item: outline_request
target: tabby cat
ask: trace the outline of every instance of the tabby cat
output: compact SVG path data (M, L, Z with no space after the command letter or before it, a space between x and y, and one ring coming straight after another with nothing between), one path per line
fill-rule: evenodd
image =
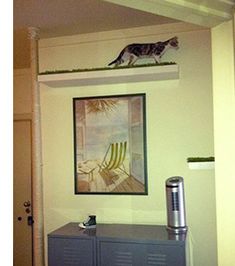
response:
M165 52L170 48L173 48L178 49L178 37L174 37L170 39L165 41L160 41L156 43L152 43L132 44L128 45L122 50L117 58L109 64L109 66L113 64L115 64L115 68L116 67L125 62L129 60L128 65L133 65L138 59L143 58L154 58L154 59L156 63L160 63L160 59Z

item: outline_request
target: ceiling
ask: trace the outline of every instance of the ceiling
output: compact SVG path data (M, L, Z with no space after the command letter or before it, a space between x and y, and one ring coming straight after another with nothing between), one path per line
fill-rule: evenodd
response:
M87 33L111 30L151 25L170 23L175 22L176 20L169 18L152 14L142 11L98 0L14 0L14 29L29 27L31 26L40 28L40 37L45 38L65 35L69 35Z
M14 36L13 40L14 68L28 68L30 65L29 42L27 27L36 27L40 29L40 39L61 36L96 32L153 25L158 25L182 21L206 27L212 27L231 18L234 11L235 0L138 0L13 0L13 14Z
M36 27L40 28L40 37L45 38L65 35L69 35L94 32L135 27L168 23L175 22L181 20L203 26L212 26L231 17L232 12L235 2L234 0L140 0L48 0L13 0L14 30L30 27Z

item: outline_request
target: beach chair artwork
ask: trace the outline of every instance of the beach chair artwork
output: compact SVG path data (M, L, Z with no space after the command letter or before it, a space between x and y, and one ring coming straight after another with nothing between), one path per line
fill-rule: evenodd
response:
M105 180L106 183L114 182L113 179L114 181L117 177L120 170L121 171L129 177L129 174L125 168L124 161L126 157L127 143L127 141L123 141L125 142L121 142L111 143L108 148L103 160L100 165L100 171L99 171L101 175Z
M147 178L146 155L146 149L145 118L144 114L145 108L145 94L132 94L132 95L77 98L74 98L74 120L75 182L75 194L142 194L147 195Z

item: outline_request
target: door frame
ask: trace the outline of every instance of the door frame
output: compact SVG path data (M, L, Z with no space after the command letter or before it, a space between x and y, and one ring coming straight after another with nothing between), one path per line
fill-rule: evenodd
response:
M30 113L20 113L18 114L14 114L13 117L13 123L16 122L22 122L26 121L30 123L30 133L31 137L30 141L31 145L31 194L30 198L31 206L31 215L33 218L33 179L32 162L32 126L32 114ZM32 262L32 266L33 266L34 260L33 258L34 254L34 243L33 238L34 240L34 234L33 225L32 223L31 238L31 248ZM15 218L13 215L13 219ZM14 132L13 133L14 135ZM14 147L13 148L14 150ZM14 195L13 196L14 198Z

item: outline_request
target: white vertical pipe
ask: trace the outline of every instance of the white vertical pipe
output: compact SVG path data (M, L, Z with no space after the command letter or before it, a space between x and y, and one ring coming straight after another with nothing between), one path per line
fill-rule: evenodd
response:
M38 49L39 29L32 27L28 28L30 41L30 65L31 71L32 93L32 195L33 217L34 221L33 228L33 266L44 266L44 242L43 238L44 234L43 221L43 196L42 175L41 134L40 109L40 100L39 83L37 82L38 68Z

